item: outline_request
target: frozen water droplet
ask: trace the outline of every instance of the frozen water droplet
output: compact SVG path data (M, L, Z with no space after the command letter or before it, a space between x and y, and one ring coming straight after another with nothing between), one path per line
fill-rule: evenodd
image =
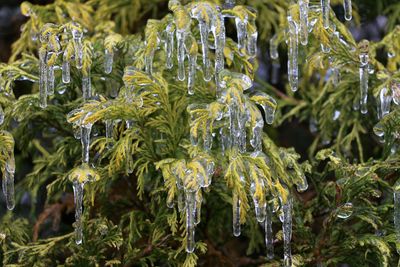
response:
M338 120L341 114L342 113L338 110L335 110L333 115L333 119L334 121Z
M374 134L378 136L379 137L380 137L384 136L385 132L385 130L383 124L381 124L380 122L374 126L373 129Z
M348 202L337 208L337 217L342 219L346 219L350 217L353 213L353 204L350 202Z

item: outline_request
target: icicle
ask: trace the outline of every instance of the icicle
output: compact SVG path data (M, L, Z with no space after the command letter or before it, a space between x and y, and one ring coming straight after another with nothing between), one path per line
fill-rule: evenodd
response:
M368 54L361 54L360 57L360 61L361 61L359 70L360 86L360 96L361 94L360 101L361 113L365 115L368 111L367 107L368 93L368 81L369 77L368 66Z
M278 47L279 43L278 42L278 36L279 35L275 34L274 35L270 40L270 55L271 59L277 59L279 58Z
M106 135L107 147L109 150L112 146L113 134L113 126L114 124L112 120L110 119L109 119L105 121L105 128Z
M4 122L5 116L4 111L1 105L0 106L0 124L1 126Z
M210 128L211 121L207 121L206 126L206 131L203 137L204 138L203 143L203 147L205 151L210 151L212 147L213 139L212 134Z
M90 137L92 126L94 124L85 122L85 120L89 115L90 117L91 113L88 113L83 119L80 126L81 128L81 134L82 154L82 162L85 163L89 163L89 157L90 141Z
M72 31L71 31L73 36L75 57L76 62L76 66L79 70L80 69L82 68L83 58L83 48L82 39L83 33L80 31L76 29L72 29Z
M299 72L298 67L298 42L297 25L295 21L290 17L288 18L289 28L289 38L288 59L288 77L290 86L293 92L297 91L298 89L298 76Z
M249 25L247 35L247 51L248 55L252 58L256 57L257 53L257 42L258 34L256 26L256 22L255 19L257 15L257 10L251 7L246 7L249 12L247 23Z
M192 253L194 251L195 241L195 226L194 217L196 209L196 207L195 192L186 191L185 193L186 197L185 201L186 207L186 229L187 233L186 238L187 239L186 250L188 253Z
M193 95L194 93L194 89L196 70L197 58L197 54L192 54L194 55L189 54L188 59L188 93L189 95Z
M287 203L283 204L282 208L283 212L283 222L282 226L283 230L284 254L284 266L287 267L291 267L292 265L291 244L290 245L292 234L292 206L291 199L287 199Z
M112 72L113 64L113 60L114 54L113 50L109 51L108 49L105 49L104 62L104 71L106 74L110 74Z
M177 30L176 32L177 44L177 50L178 70L178 80L182 81L185 80L185 68L184 64L185 56L185 45L184 45L187 33L185 31L181 31Z
M155 51L155 49L153 49L149 52L150 53L145 55L145 69L146 73L151 74L153 73L153 62Z
M321 0L321 7L322 13L323 27L326 29L328 29L330 25L330 17L329 19L330 13L330 0Z
M400 191L399 180L395 183L394 187L394 191L393 195L394 201L394 224L395 228L396 240L398 242L400 242Z
M77 245L81 245L83 238L82 219L82 215L83 197L84 183L78 182L80 181L75 180L73 183L74 198L75 208L75 226L74 224L75 230L75 241Z
M252 147L253 147L255 151L261 151L262 149L262 133L264 125L264 122L262 117L260 113L258 116L257 114L256 122L252 129L252 136L250 140L250 143Z
M233 197L233 235L237 237L240 236L241 232L240 213L240 200L238 196L238 195L235 194Z
M91 83L90 72L90 68L87 73L88 74L83 74L82 79L82 90L84 101L86 101L90 99L92 95L91 88Z
M388 114L389 114L390 110L390 107L392 99L392 95L390 95L386 87L380 91L380 99L381 115L382 118Z
M352 18L352 5L351 0L343 0L343 3L345 15L345 19L348 21L350 21Z
M267 252L267 255L268 259L273 259L274 257L274 248L273 244L274 240L273 241L274 235L273 237L272 222L272 208L270 204L267 204L266 215L264 226L265 230L265 240Z
M205 22L201 21L199 21L199 25L200 33L202 48L203 70L204 80L206 81L210 81L211 79L211 71L210 60L208 54L208 41L209 27Z
M69 61L64 59L62 65L62 79L63 83L69 83L70 81L70 65Z
M308 0L299 0L300 20L300 40L302 45L307 45L308 43L308 21L309 5Z
M247 18L242 19L237 17L236 16L235 21L237 32L237 36L238 48L239 50L244 49L246 44L245 44L247 33Z
M14 194L14 181L15 165L15 161L13 152L11 152L8 157L5 163L5 166L2 181L2 187L3 191L6 201L7 209L10 210L14 209L15 205Z
M174 36L175 30L173 26L173 24L169 24L166 29L166 40L165 44L166 56L166 66L169 70L170 69L173 67L173 56L174 40Z
M201 219L201 209L202 199L202 195L200 190L199 189L196 193L196 201L195 206L194 223L196 225L200 223Z
M265 201L261 201L256 195L255 197L256 189L256 183L254 180L251 184L250 189L252 196L255 208L255 210L256 218L258 222L262 222L265 220L266 214L266 203ZM264 184L262 180L258 180L259 186L260 186L263 188L264 188ZM258 169L255 170L258 172Z
M54 71L54 66L48 66L48 78L47 94L50 95L54 95L55 80Z
M225 30L224 17L220 14L218 18L213 21L212 20L211 30L213 34L214 38L215 54L215 71L214 69L215 77L215 82L217 86L217 93L218 95L222 92L220 92L221 88L220 89L219 73L224 69L225 63L224 51L225 43Z
M47 106L47 88L48 84L47 79L48 78L47 73L47 65L46 61L47 53L45 49L40 49L39 52L39 73L39 87L40 103L40 107L42 108L46 108Z
M257 104L261 106L264 112L265 116L265 120L267 124L272 124L274 120L277 104L276 100L272 97L262 92L256 92L252 97Z

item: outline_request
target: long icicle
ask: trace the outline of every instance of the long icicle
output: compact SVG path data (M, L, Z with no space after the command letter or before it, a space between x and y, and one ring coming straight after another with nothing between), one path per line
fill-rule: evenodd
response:
M237 194L235 194L232 199L233 203L233 210L232 208L233 214L233 225L232 223L233 229L233 235L237 237L240 236L241 232L240 213L240 200Z
M8 157L6 161L3 176L2 182L3 192L5 196L7 208L9 210L13 210L15 206L14 191L14 183L15 163L14 154L15 153L11 152Z
M167 57L166 62L166 66L169 70L170 69L173 67L173 58L174 40L174 36L175 30L173 26L173 24L169 24L166 29L166 40L165 44L166 56Z
M82 218L83 195L84 187L84 183L80 182L76 179L73 183L74 198L75 208L75 241L77 245L81 244L83 239Z
M40 103L40 107L42 108L46 108L47 106L47 84L48 86L47 80L48 76L47 75L47 65L46 61L47 53L46 49L41 48L39 51L39 87Z
M292 205L290 197L282 207L283 211L283 222L282 227L283 231L284 253L284 267L291 267L292 265L291 244L290 245L292 234Z
M289 35L288 62L288 77L290 86L293 92L297 91L298 89L298 77L299 73L298 64L298 31L296 22L290 17L288 18L289 28Z
M177 51L178 71L178 80L182 81L185 80L185 68L184 64L185 56L185 45L184 45L187 33L184 31L177 30L176 32L177 44Z
M186 204L186 229L187 233L186 240L187 238L186 251L191 254L194 250L195 244L195 221L194 217L196 209L196 207L195 192L186 192L185 194L186 196L186 200L185 198Z
M272 226L272 208L270 204L267 204L266 216L265 221L264 228L265 226L265 239L267 254L268 259L273 259L274 257L273 233Z
M360 56L359 79L360 77L360 96L361 94L360 101L360 105L361 113L365 115L368 111L367 107L368 95L368 89L369 87L368 82L369 78L368 65L368 61L369 61L367 53L361 53Z

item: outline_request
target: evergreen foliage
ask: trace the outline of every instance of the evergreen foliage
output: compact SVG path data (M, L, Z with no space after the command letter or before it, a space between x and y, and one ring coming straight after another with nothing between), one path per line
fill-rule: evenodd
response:
M325 29L318 0L310 0L309 20L314 25L306 46L299 45L299 89L294 93L286 75L279 76L282 86L265 79L257 70L266 60L274 66L286 64L287 46L285 42L290 36L289 12L297 22L300 17L299 4L280 0L242 0L233 9L223 8L221 12L228 15L253 18L246 30L252 34L258 29L258 57L239 47L234 19L226 20L226 42L223 50L224 68L209 81L202 62L201 32L197 20L191 20L185 11L204 1L124 0L56 0L50 5L21 4L21 12L28 18L22 29L20 38L13 44L9 63L0 63L0 105L4 111L4 122L0 127L0 168L5 180L10 154L16 153L15 211L4 212L0 219L0 260L6 266L281 266L285 235L279 217L285 217L284 207L293 206L293 234L291 243L294 266L394 266L400 263L397 251L399 243L394 223L393 193L398 192L399 158L400 50L399 3L395 1L353 1L353 20L348 22L332 10L329 14L331 28ZM218 135L214 139L209 133L224 131L225 116L231 106L248 107L248 129L257 129L260 115L265 118L260 140L253 138L245 154L232 147L221 148L225 140ZM193 89L188 91L188 79L181 81L177 77L179 65L176 45L172 51L173 68L167 68L170 56L164 47L169 31L177 30L189 24L191 34L187 39L188 55L198 61ZM361 23L365 8L384 13L388 18L387 31L380 41L355 40L347 26ZM197 190L193 200L201 207L201 222L196 226L195 251L186 253L188 234L184 195L182 188ZM255 198L275 211L272 221L275 256L268 260L263 228L254 214ZM290 131L294 123L309 126L311 134L304 140L296 136L291 145L310 141L306 156L299 154L279 137L282 131ZM83 243L77 244L73 224L74 199L72 191L77 189L76 182L85 182L82 219ZM365 114L360 113L360 73L363 69L361 55L368 55L369 95ZM55 69L54 93L43 96L40 70L52 71L54 65ZM88 124L91 128L90 161L80 164L85 157L84 129ZM232 230L237 202L240 207L241 237L233 237ZM29 213L19 217L20 206L28 191L32 204ZM62 69L66 61L70 66L70 81L66 84ZM217 49L211 49L208 55L213 63L220 60ZM192 176L204 176L203 186L188 178L187 168ZM212 8L226 5L221 1L207 1ZM332 7L341 8L343 0L331 0ZM39 198L45 198L45 207L34 205ZM41 65L43 56L50 51L46 66ZM266 56L270 51L279 52L280 58ZM385 103L389 96L392 103L388 113ZM259 141L260 151L253 152L252 148ZM219 41L210 34L208 43ZM215 141L207 148L208 137ZM76 55L78 45L82 50L82 55ZM207 173L211 164L214 169L211 175ZM90 85L94 94L86 93Z

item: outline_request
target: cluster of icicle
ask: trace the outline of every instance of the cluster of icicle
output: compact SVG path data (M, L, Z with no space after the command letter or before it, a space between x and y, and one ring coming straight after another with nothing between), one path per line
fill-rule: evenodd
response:
M201 188L208 188L211 183L215 167L214 161L210 158L202 157L199 156L186 163L184 160L178 162L172 166L171 171L175 177L177 186L179 190L177 202L179 211L183 211L185 208L186 218L186 251L189 253L193 253L195 246L195 227L200 221L201 215L202 193ZM167 204L168 208L173 208L173 201L168 199Z
M309 20L309 0L298 0L299 14L299 21L295 20L290 11L288 14L288 25L286 33L287 33L288 55L288 79L290 87L294 92L298 90L299 73L298 52L299 39L301 44L305 46L308 44L309 34L313 29L316 22L316 20ZM335 25L330 25L330 15L331 11L330 4L330 0L320 0L320 10L322 19L323 27L327 29ZM279 41L276 34L270 41L270 57L274 60L275 65L279 56L278 51L278 47ZM345 19L349 21L352 19L352 7L351 0L343 0L343 5L345 13ZM347 46L349 46L340 36L338 32L334 29L336 37ZM330 49L323 44L321 44L321 48L324 53L329 53ZM336 69L332 71L337 74L338 70ZM276 65L273 70L276 71ZM276 75L273 75L274 78Z
M214 140L218 139L221 149L224 154L228 152L236 154L248 155L255 160L261 160L267 164L270 160L262 151L262 137L264 121L268 124L273 124L277 102L272 97L262 92L255 92L248 96L243 93L253 85L251 79L244 74L234 73L224 69L218 74L219 86L221 93L217 100L209 104L193 104L188 106L188 111L191 116L191 128L190 137L192 145L198 147L207 154L213 149ZM264 224L265 230L265 238L267 249L267 256L272 259L273 253L272 212L276 210L265 200L259 199L255 189L259 186L265 190L268 186L261 177L263 173L257 166L249 165L246 170L240 171L241 183L246 184L245 171L250 178L250 193L253 199L257 221ZM286 201L281 201L281 214L280 218L283 224L284 254L285 266L291 266L291 252L290 248L292 217L292 204L290 198ZM241 208L239 196L234 194L233 199L233 234L238 237L241 232L241 224L240 220ZM304 175L302 183L297 188L302 192L308 188L307 181ZM202 122L205 126L195 127L199 122L199 117L207 116L207 120ZM188 245L188 252L193 251L193 247ZM257 105L261 107L263 113L258 109ZM192 230L188 224L188 229Z
M0 133L3 137L8 139L8 143L12 145L7 149L3 149L4 153L2 156L5 160L4 166L0 166L2 174L3 174L2 179L2 188L3 192L6 202L7 208L10 210L14 209L15 204L14 193L14 176L15 170L14 147L14 140L12 134L5 130L1 130ZM0 114L0 125L4 122L4 115L3 111L0 105L0 112L3 114Z
M177 0L169 0L169 8L174 13L173 17L163 33L154 37L154 33L146 34L146 44L154 44L152 50L145 54L145 64L146 72L152 75L154 53L159 46L160 40L163 42L166 54L166 65L167 69L171 69L174 64L173 54L177 54L177 76L178 80L183 81L187 78L188 94L193 95L196 76L197 66L198 45L191 28L192 23L192 19L198 22L198 26L200 34L203 79L206 81L210 81L213 75L218 86L218 74L224 67L225 28L224 18L234 18L237 30L238 47L241 52L244 52L251 57L255 57L257 52L257 38L258 34L255 27L255 11L247 7L239 6L233 7L232 12L223 12L221 8L210 2L195 2L184 6ZM210 48L214 50L215 59L213 69L210 55ZM185 61L187 57L187 73L186 72ZM213 36L212 41L210 41L210 34ZM149 26L154 22L149 21ZM237 16L232 14L240 14Z
M70 27L63 27L63 32L58 35L58 30L56 25L49 23L44 25L39 38L41 45L39 52L39 83L40 105L43 109L47 107L47 97L54 94L55 82L55 71L61 69L62 73L62 82L67 85L71 80L71 63L75 61L75 66L78 70L82 70L82 86L83 98L86 100L90 98L92 94L91 91L90 67L88 66L83 71L83 57L84 53L83 48L83 32L79 24L72 22ZM105 57L106 59L106 72L110 70L109 64L112 64L112 58L110 61L110 53L106 53ZM61 67L56 65L57 63L57 58L61 55L62 60ZM59 93L65 93L62 89ZM64 46L64 51L60 50Z
M72 22L70 27L65 27L60 39L58 32L57 26L53 24L45 24L40 35L41 48L39 50L39 78L40 106L46 109L48 96L54 94L54 90L56 81L55 70L60 69L56 64L58 56L62 54L62 64L61 68L62 72L61 79L64 84L70 83L71 79L71 62L75 61L75 67L82 71L82 89L84 102L88 100L92 97L90 70L90 65L83 69L83 58L84 54L83 47L83 32L79 24ZM92 181L95 177L95 173L89 166L89 157L90 139L92 123L86 123L85 118L91 114L89 112L85 117L73 123L75 138L80 139L82 146L82 165L73 170L70 176L73 186L75 205L75 215L76 221L75 225L76 237L76 243L81 245L82 239L82 222L81 222L83 198L83 191L85 183ZM113 58L114 54L113 47L105 48L104 63L104 71L107 75L112 72ZM106 128L107 139L112 135L112 122L106 121ZM69 120L82 110L72 110L67 117ZM61 47L64 47L64 51L61 51Z

